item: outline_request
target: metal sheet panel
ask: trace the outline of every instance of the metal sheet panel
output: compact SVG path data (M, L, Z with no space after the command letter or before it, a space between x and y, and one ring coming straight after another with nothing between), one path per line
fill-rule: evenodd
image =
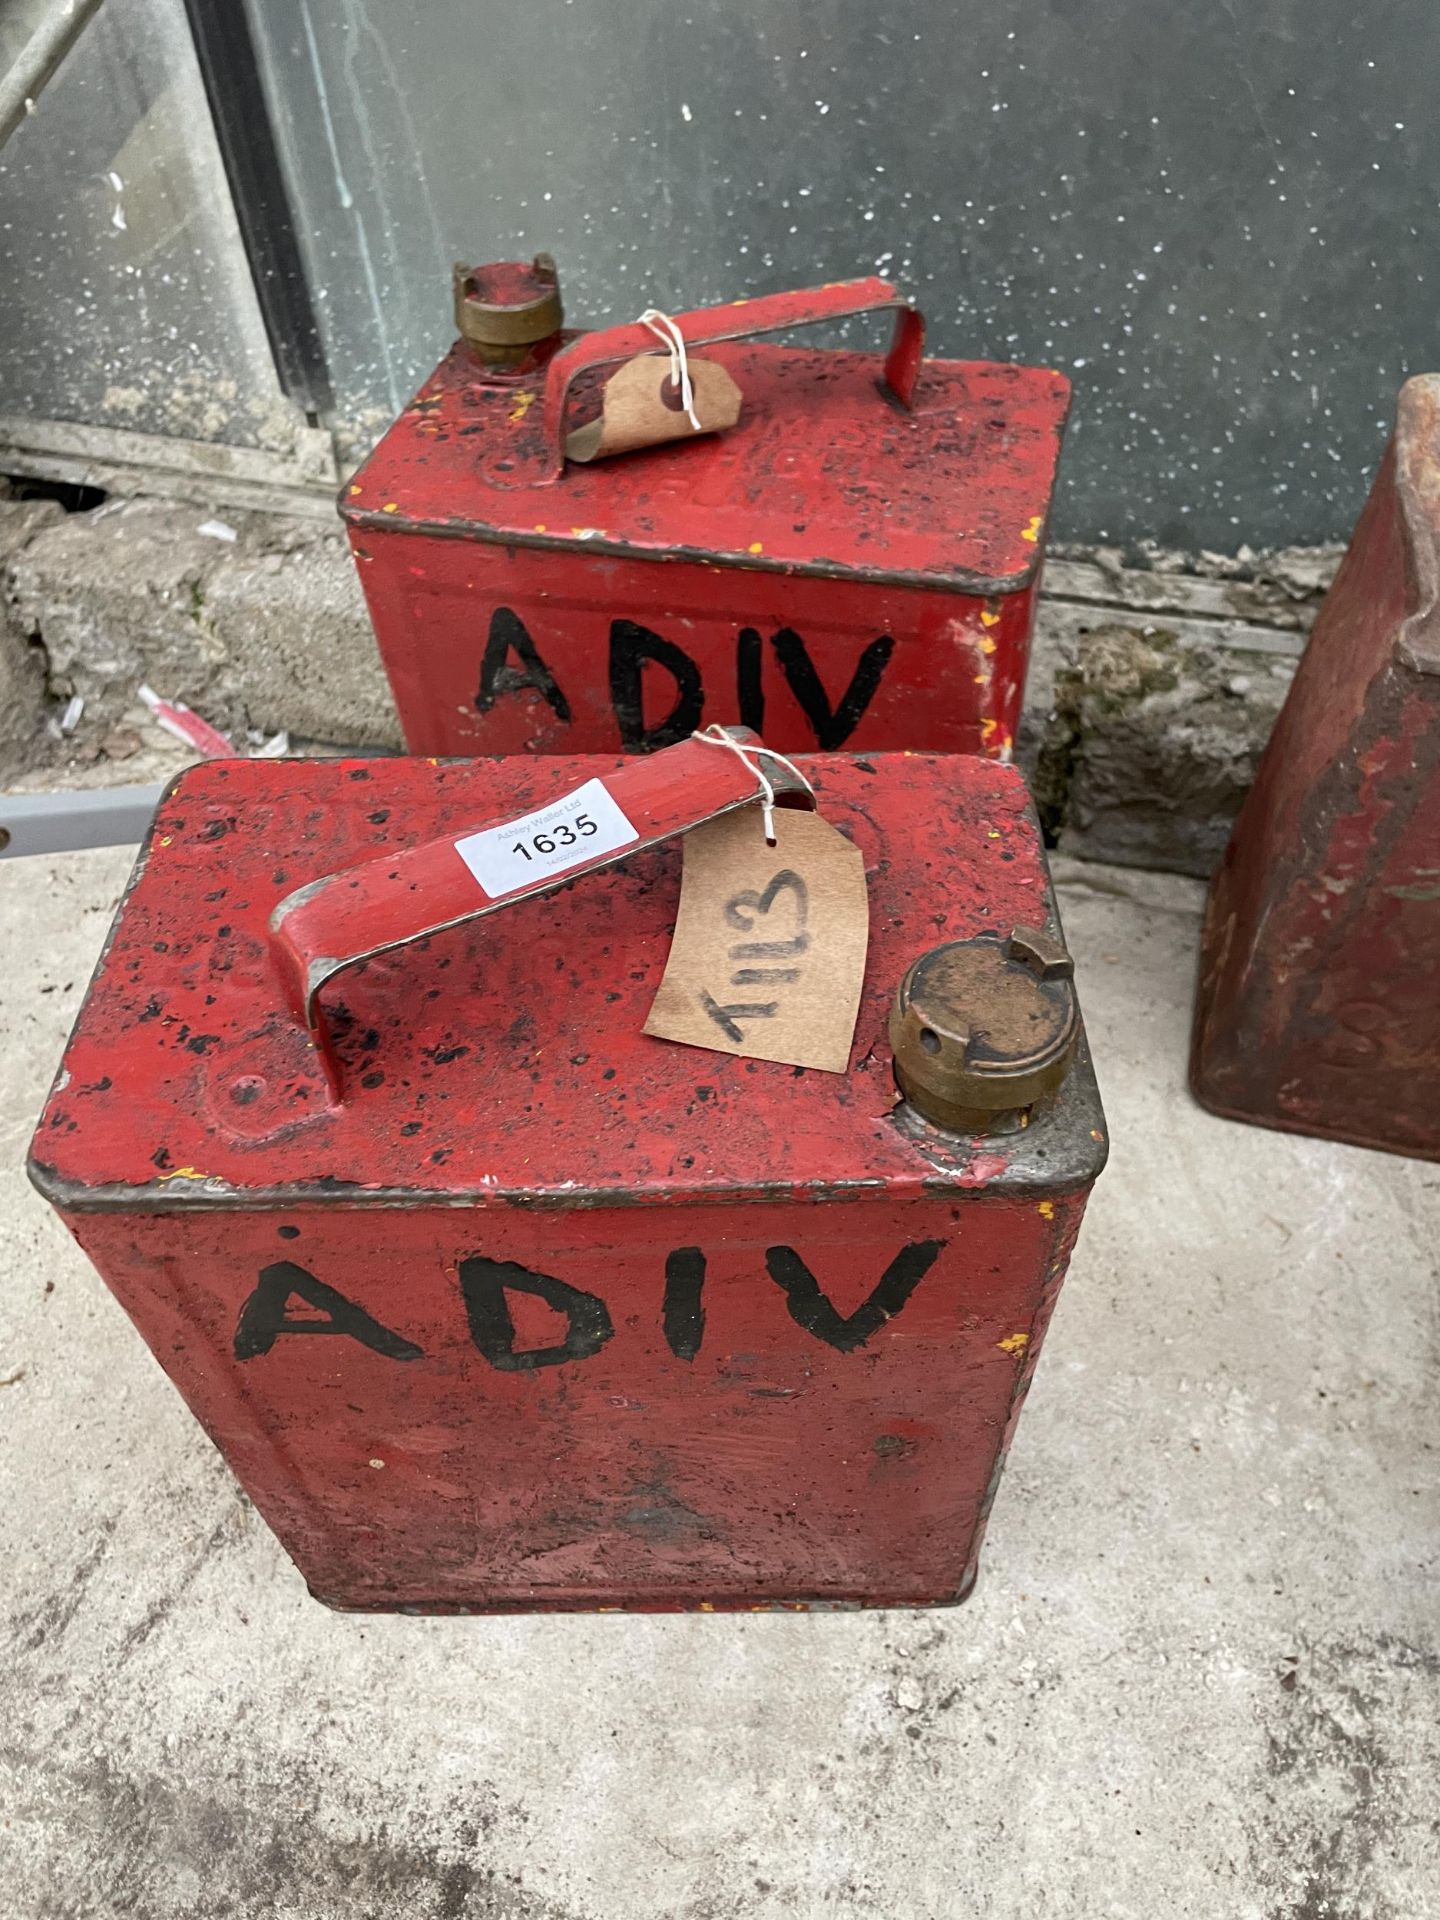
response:
M1355 518L1401 379L1435 358L1428 251L1440 148L1429 83L1440 59L1440 10L1424 0L1358 10L1345 0L1269 0L1261 7L1154 6L1151 0L917 0L896 11L844 0L780 7L754 0L700 7L536 0L525 8L317 6L309 0L252 0L310 247L343 413L356 441L372 443L448 345L450 262L555 252L578 326L878 270L915 292L933 319L932 350L947 357L1056 365L1076 382L1075 426L1057 536L1120 541L1140 535L1210 546L1341 538Z

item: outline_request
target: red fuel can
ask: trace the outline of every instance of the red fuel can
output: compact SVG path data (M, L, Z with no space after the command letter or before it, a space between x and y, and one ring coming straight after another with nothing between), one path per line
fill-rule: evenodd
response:
M568 427L597 405L598 372L657 347L642 324L565 334L550 263L532 269L499 263L456 276L460 340L361 468L340 502L409 749L426 754L650 751L714 722L746 724L782 751L910 749L1008 756L1019 720L1046 528L1070 388L1058 372L1013 365L922 359L923 321L895 288L876 278L675 315L684 341L724 367L740 388L744 409L734 429L579 466L565 457ZM895 316L889 356L760 344L751 337L878 309ZM669 362L654 356L654 380L669 389Z
M213 762L183 773L160 807L34 1139L31 1169L319 1597L340 1608L436 1611L927 1604L963 1598L973 1578L985 1517L1104 1146L1104 1129L1034 818L1019 773L991 761L817 755L806 764L822 812L864 852L870 896L871 948L849 1072L812 1072L646 1038L640 1031L665 963L678 898L678 833L755 798L754 777L736 756L689 741L651 759L560 758L466 764ZM491 898L456 847L474 832L563 804L575 819L623 818L631 837L603 833L566 868ZM776 766L782 803L810 798Z
M1440 1160L1440 375L1421 375L1402 388L1394 433L1338 575L1325 601L1211 890L1204 926L1191 1064L1193 1091L1207 1107L1230 1118Z

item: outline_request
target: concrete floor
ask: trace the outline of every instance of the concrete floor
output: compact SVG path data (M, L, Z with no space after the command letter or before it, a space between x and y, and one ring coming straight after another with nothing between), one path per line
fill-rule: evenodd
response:
M1436 1374L1434 1269L1440 1168L1224 1124L1194 1109L1181 1080L1200 889L1175 879L1070 867L1064 899L1116 1147L1092 1206L998 1500L977 1595L958 1612L910 1615L438 1620L338 1617L316 1606L121 1314L19 1171L28 1132L129 864L124 853L0 866L5 1039L0 1334L5 1656L0 1684L0 1906L14 1920L268 1916L281 1920L797 1920L829 1914L890 1920L1127 1916L1155 1920L1414 1920L1437 1909Z

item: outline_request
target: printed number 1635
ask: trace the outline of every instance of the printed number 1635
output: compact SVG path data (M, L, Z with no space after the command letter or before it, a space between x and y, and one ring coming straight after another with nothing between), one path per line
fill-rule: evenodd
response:
M515 843L511 850L528 861L536 855L550 855L560 847L575 845L580 839L593 836L598 830L596 823L587 813L575 815L574 823L562 822L544 831L534 834L528 843L522 840Z

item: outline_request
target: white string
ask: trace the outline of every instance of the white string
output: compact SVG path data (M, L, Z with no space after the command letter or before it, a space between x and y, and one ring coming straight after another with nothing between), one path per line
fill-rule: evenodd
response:
M639 318L639 323L647 328L670 352L670 385L679 387L683 408L695 433L704 430L695 410L693 388L689 371L686 344L679 327L670 316L653 307L645 310Z
M761 756L777 762L789 771L813 797L814 790L810 781L790 759L776 751L759 745L748 745L737 740L718 722L690 736L697 742L725 747L737 755L759 783L765 839L770 846L777 843L774 829L775 789L760 760Z

